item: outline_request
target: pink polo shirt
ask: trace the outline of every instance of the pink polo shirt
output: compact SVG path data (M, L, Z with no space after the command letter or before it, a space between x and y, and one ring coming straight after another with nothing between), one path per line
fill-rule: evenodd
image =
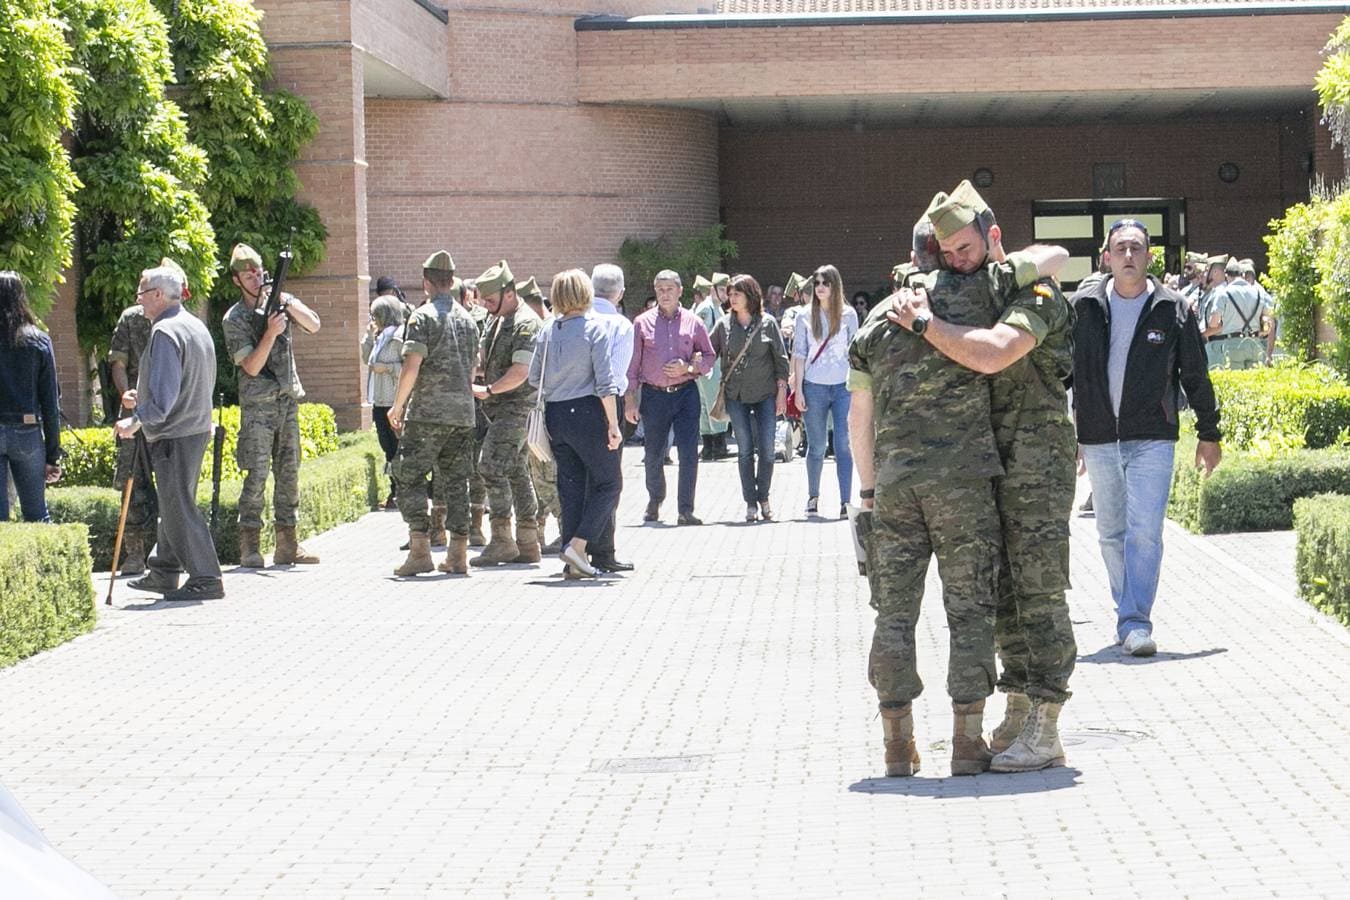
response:
M674 317L666 318L657 307L640 314L634 321L634 350L628 371L629 384L634 388L640 383L662 388L677 385L709 373L715 361L715 355L706 329L701 319L690 311L681 307ZM673 379L664 374L663 368L666 363L675 360L694 362L694 354L702 352L702 358L695 363L697 374L683 375Z

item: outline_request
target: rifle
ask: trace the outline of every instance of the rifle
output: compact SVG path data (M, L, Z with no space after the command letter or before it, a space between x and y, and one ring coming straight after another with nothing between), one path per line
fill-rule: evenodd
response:
M223 447L226 434L223 424L223 392L219 392L217 397L216 414L216 422L213 432L212 461L212 491L210 511L210 530L214 536L217 528L220 497L220 492L223 456Z
M284 312L287 304L283 292L284 287L293 258L292 246L295 230L292 226L286 248L279 253L276 265L270 278L264 281L263 287L270 287L270 292L265 303L254 311L256 317L253 323L256 340L261 340L271 316L279 312Z
M108 594L105 600L105 605L111 606L113 602L113 595L127 518L137 476L141 472L149 473L146 443L143 433L138 430L134 436L134 458L133 469L124 485L119 517L111 562Z

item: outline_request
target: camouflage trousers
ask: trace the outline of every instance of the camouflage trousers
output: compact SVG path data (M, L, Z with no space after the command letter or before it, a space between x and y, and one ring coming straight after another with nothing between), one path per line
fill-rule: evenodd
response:
M486 485L481 472L481 456L483 443L475 430L470 455L471 472L469 480L469 502L472 507L482 507L486 505L487 493Z
M239 500L239 524L243 527L261 528L265 485L270 468L274 478L273 499L274 523L279 526L296 526L299 501L298 476L301 454L298 420L298 401L287 396L264 400L250 400L242 404L240 429L236 449L236 462L245 476Z
M480 464L482 476L486 486L490 513L494 517L509 517L514 509L517 522L533 520L537 512L537 500L525 459L525 423L505 420L501 416L491 424L483 441Z
M561 505L557 485L557 472L556 461L541 462L526 446L524 452L537 500L539 515L550 514L561 522Z
M148 453L138 472L135 463L135 440L117 438L116 443L116 453L114 487L121 491L128 478L134 474L135 481L127 517L127 530L141 532L153 545L157 529L158 509L158 498L153 480L150 476Z
M1030 452L1026 461L1017 458L1015 446L1005 457L1007 474L994 482L1003 538L996 623L996 644L1002 671L997 685L1001 691L1023 693L1062 704L1071 696L1067 686L1075 665L1077 650L1065 594L1069 586L1069 527L1076 477L1076 441L1070 421L1043 426L1035 440L1022 439Z
M400 484L414 485L423 484L434 469L432 503L446 508L446 529L453 535L466 536L469 531L469 502L468 485L473 428L464 426L414 421L408 423L401 438L394 466L395 476ZM422 491L400 490L396 498L400 512L410 531L427 532L431 526L425 495Z
M877 613L868 674L883 706L907 703L919 696L924 686L918 675L915 635L930 557L936 554L944 591L943 598L949 629L948 692L954 702L970 703L993 694L995 679L994 629L999 548L999 521L991 478L909 486L878 484L869 544L867 548L871 603Z

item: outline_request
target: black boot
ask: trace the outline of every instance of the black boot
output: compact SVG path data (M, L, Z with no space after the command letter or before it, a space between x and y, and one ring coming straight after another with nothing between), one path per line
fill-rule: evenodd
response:
M700 455L701 461L712 461L714 458L714 435L702 435L702 449Z

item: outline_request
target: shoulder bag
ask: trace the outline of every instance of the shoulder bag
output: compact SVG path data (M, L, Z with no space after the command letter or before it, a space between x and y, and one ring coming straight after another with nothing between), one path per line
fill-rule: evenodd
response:
M725 395L727 383L727 378L738 366L756 339L763 321L762 316L753 332L747 335L746 341L742 349L737 355L730 367L726 368L714 402L708 412L709 419L718 422L730 422L730 417L725 408ZM730 319L728 319L727 340L729 345L731 332L730 325Z
M538 461L545 463L552 462L554 458L549 435L546 428L544 390L547 364L548 348L551 343L551 333L545 331L545 336L539 383L535 405L528 414L526 422L526 443L530 451Z

